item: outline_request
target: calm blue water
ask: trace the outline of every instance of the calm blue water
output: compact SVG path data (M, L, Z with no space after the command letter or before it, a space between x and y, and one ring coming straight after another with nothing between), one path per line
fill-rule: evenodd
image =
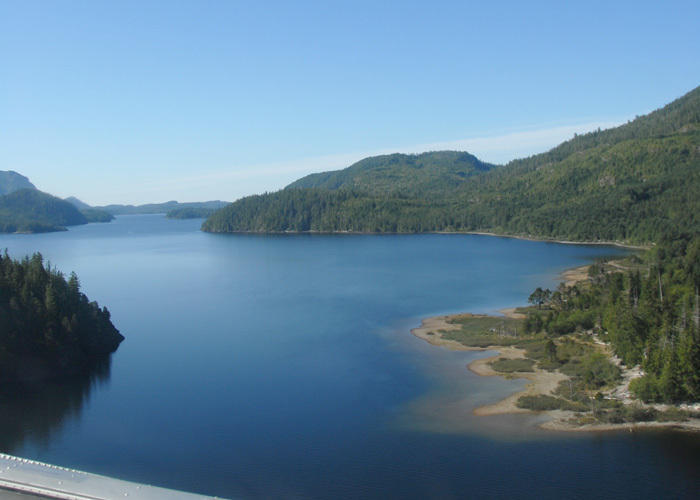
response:
M408 333L425 316L460 311L487 312L524 303L535 286L556 286L558 272L600 256L621 253L611 248L563 245L470 235L345 236L303 235L267 236L205 234L198 230L201 220L172 221L160 216L124 216L109 224L91 224L62 233L0 236L0 245L17 257L37 250L64 272L77 271L87 296L109 307L114 323L127 338L100 375L2 402L0 446L9 453L122 478L219 496L342 498L461 498L470 496L522 498L688 498L700 485L700 443L697 436L677 433L554 434L536 430L537 417L512 416L481 418L470 416L473 406L496 401L525 383L475 376L464 367L483 353L456 353L429 346Z

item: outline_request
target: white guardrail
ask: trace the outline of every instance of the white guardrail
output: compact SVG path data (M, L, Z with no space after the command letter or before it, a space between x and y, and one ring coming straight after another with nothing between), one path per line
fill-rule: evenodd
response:
M215 498L125 481L13 456L0 453L0 498L2 498L2 490L10 490L25 494L64 500L114 500L118 499L145 500L198 500Z

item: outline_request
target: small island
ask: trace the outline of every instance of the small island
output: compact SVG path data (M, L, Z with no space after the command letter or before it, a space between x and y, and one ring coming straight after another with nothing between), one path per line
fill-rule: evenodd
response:
M90 301L80 290L79 278L73 272L67 281L62 273L44 263L43 257L38 253L18 261L5 254L0 256L0 381L6 390L51 379L80 374L89 370L118 348L124 338L112 323L108 309Z
M599 262L563 273L564 282L554 291L537 289L529 297L530 306L504 310L502 316L479 315L466 313L425 319L412 333L429 343L457 350L496 350L498 355L472 362L468 368L478 375L528 379L531 383L524 390L496 403L475 409L476 415L530 412L546 412L552 418L542 426L554 430L611 430L636 426L666 426L700 431L700 266L700 236L674 235L641 256L635 254L618 261Z

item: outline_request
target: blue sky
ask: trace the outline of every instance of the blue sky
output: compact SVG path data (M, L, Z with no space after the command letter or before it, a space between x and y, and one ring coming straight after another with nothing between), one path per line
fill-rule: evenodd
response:
M60 196L75 195L91 204L232 199L259 192L274 190L307 173L343 167L370 154L450 148L467 149L486 161L500 162L549 149L575 132L620 123L670 102L700 84L700 2L302 2L128 1L124 2L0 1L0 170L14 169L28 176L39 188Z

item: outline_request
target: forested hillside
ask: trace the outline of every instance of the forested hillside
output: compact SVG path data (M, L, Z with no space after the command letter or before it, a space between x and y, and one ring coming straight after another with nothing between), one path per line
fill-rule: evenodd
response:
M493 175L477 179L465 189L456 205L461 209L457 212L471 217L456 222L494 232L578 240L616 240L645 243L657 240L670 225L690 232L699 230L700 191L700 129L694 129L669 136L626 140L617 143L603 144L577 152L557 162L547 164L540 159L507 167Z
M34 189L23 189L0 197L0 232L41 232L63 230L66 226L84 224L88 222L85 216L69 202Z
M700 230L700 93L698 88L663 108L619 127L578 136L545 153L494 168L465 153L440 152L417 155L391 155L366 159L344 170L308 176L292 184L283 191L241 199L212 215L203 226L204 230L216 232L254 231L350 231L373 232L479 231L547 238L644 243L656 241L671 226L690 233Z
M645 376L632 381L630 388L639 398L649 402L694 402L700 399L700 236L676 233L662 239L656 247L640 257L632 256L620 265L598 264L591 266L589 271L590 281L572 286L561 286L554 292L538 289L532 294L531 301L539 306L530 310L526 325L526 332L544 331L559 345L565 345L564 335L594 329L604 341L609 342L615 354L629 367L641 365Z
M166 217L170 219L187 219L206 218L212 215L217 209L213 208L199 207L184 207L171 210L166 213Z
M439 196L448 191L454 191L472 176L493 169L495 165L484 163L469 153L452 151L440 151L416 155L394 154L366 158L343 170L312 174L290 184L288 188L295 189L299 188L346 189L359 191L368 194L379 195L389 193L423 197L432 195Z
M73 273L67 281L60 272L45 265L40 254L16 262L6 254L0 256L0 381L31 381L76 373L88 367L93 361L113 352L124 338L111 323L109 311L92 302L81 292L78 278Z

